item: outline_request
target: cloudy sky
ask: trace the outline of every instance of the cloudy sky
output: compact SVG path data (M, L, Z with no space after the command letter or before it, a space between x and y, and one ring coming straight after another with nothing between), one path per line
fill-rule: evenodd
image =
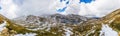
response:
M58 13L63 14L76 14L89 17L102 17L110 13L110 12L120 8L120 0L0 0L0 14L1 14L9 18L15 18L20 16L29 15L45 15Z

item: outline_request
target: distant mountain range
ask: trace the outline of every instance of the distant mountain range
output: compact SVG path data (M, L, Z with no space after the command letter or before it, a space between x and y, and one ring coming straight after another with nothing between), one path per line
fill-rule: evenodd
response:
M119 20L120 16L120 9L119 9L117 10L116 10L109 14L101 18L90 18L78 15L71 14L67 15L56 14L44 16L36 16L32 15L20 17L15 19L9 19L1 15L0 16L0 24L1 22L0 26L0 29L2 29L0 32L0 36L21 36L19 35L23 36L27 35L25 36L120 36L120 27L119 29L120 23L120 18Z

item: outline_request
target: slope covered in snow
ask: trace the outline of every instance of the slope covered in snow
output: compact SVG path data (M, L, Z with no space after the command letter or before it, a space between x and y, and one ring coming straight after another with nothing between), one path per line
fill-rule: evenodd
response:
M104 25L102 25L102 30L100 32L100 36L119 36L117 35L119 34L110 27L106 24ZM112 34L113 35L111 35L111 34Z

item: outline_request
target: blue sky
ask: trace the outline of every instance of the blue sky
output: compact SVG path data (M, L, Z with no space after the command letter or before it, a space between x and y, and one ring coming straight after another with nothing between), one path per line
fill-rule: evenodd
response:
M0 6L0 11L2 9Z
M94 0L80 0L80 4L82 2L86 3L90 3Z

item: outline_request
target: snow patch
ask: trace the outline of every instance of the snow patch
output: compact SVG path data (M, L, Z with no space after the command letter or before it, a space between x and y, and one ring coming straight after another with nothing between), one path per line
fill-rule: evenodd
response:
M2 32L2 29L3 31L6 25L6 21L3 22L5 23L0 24L0 32Z
M118 33L111 28L106 24L104 25L102 25L102 30L100 32L100 36L118 36Z
M65 28L63 29L67 32L65 32L65 36L69 36L73 34L72 30L71 32L72 28Z
M17 34L13 36L36 36L38 34L32 33L27 33L25 34Z

